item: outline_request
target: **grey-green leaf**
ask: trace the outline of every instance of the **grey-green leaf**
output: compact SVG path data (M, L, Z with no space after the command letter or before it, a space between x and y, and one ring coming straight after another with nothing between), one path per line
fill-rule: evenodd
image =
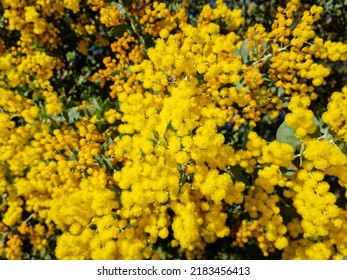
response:
M277 131L276 136L277 141L284 143L290 144L294 149L295 151L298 146L300 142L300 141L295 135L295 129L291 127L284 121L280 126Z
M247 47L248 43L248 39L246 39L246 41L245 39L241 45L240 49L240 53L242 57L243 62L246 63L249 61L249 51Z
M73 123L77 120L81 118L80 113L77 109L73 107L74 108L70 108L65 111L67 111L68 119L69 123Z

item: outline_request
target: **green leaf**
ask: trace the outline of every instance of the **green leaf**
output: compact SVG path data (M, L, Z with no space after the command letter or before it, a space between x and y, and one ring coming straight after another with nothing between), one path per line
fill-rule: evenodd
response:
M108 75L111 76L112 78L115 77L117 74L118 76L121 72L117 70L116 70L112 72Z
M238 165L234 166L232 166L227 169L226 172L227 173L231 176L234 182L239 181L243 182L247 184L248 182L248 180L243 171L242 167Z
M322 242L328 239L327 238L326 236L310 236L306 238L308 239L308 240L314 243L317 243Z
M124 0L122 1L125 6L129 8L131 7L132 1L130 0Z
M165 129L165 131L163 136L167 144L169 144L169 142L166 136L166 131L167 133L170 129L171 130L175 131L174 126L173 128L172 124L170 120Z
M106 131L110 126L110 124L104 121L100 121L96 123L96 126L100 134L101 133L102 133Z
M66 58L68 62L70 62L74 60L76 56L76 52L74 51L70 51L66 53Z
M138 21L138 17L136 16L132 16L130 19L130 23L132 30L137 31L141 30L142 28L141 24Z
M319 138L321 135L321 129L320 122L314 115L312 120L313 124L316 126L316 131L314 133L310 134L310 137L313 138Z
M291 166L289 167L285 167L287 168L281 167L280 169L282 174L289 177L294 175L298 172Z
M165 132L165 133L170 130L176 131L172 125L172 121L170 120L166 127Z
M103 103L102 106L102 112L104 113L109 109L111 108L112 104L112 103L109 99L108 97Z
M105 142L101 145L101 153L103 153L108 149L109 145L110 145L114 142L113 141L111 137L108 137Z
M159 141L160 137L158 131L155 130L153 133L154 138L158 141Z
M151 143L154 148L157 144L158 143L154 140L150 138L147 138Z
M126 11L124 7L121 3L112 3L112 6L115 6L120 14L124 17L126 17Z
M280 126L277 131L276 136L277 141L284 143L290 144L294 149L295 151L298 146L300 142L300 141L295 135L295 129L291 127L284 121Z
M249 61L249 49L247 48L248 42L249 41L247 38L246 41L245 39L241 45L240 49L240 53L242 57L244 63L250 62Z
M263 41L260 43L262 44L263 50L261 54L259 55L263 56L267 51L271 50L271 46L268 45L267 42Z
M96 97L98 98L93 97L92 99L91 97L90 103L94 105L94 109L97 110L95 109L101 110L102 104L102 102L101 97Z
M102 110L98 109L95 110L97 118L100 119L101 119L103 115Z
M101 83L101 78L99 77L97 77L94 82L96 85L100 85Z
M78 161L78 153L79 149L75 149L69 156L68 159L71 161Z
M279 87L277 90L277 93L278 97L283 97L285 94L285 89L283 87Z
M98 163L102 166L106 167L109 170L113 169L113 166L111 162L108 158L103 155L98 154L95 158Z
M66 110L68 118L68 122L70 123L74 123L77 120L81 118L80 113L77 109L73 107L73 108L68 109Z
M66 101L65 105L67 109L74 107L78 105L78 102L71 97L73 96L69 96ZM64 105L64 101L62 99L61 103Z
M40 256L42 260L45 256L47 252L46 253L46 248L43 248L40 252Z
M237 91L238 90L242 90L240 89L244 87L244 85L243 80L242 82L238 81L236 84Z
M51 129L61 128L62 124L64 124L66 122L66 118L65 121L63 116L50 115L47 119L47 121Z
M144 42L146 49L150 48L155 46L155 39L151 36L145 36L144 41Z
M121 24L111 28L109 32L108 30L108 36L113 37L119 38L123 37L124 32L128 32L126 33L131 34L132 32L132 30L130 26L125 24Z
M34 41L33 44L34 50L37 51L44 51L46 50L38 45L40 44L36 41Z
M327 123L326 125L320 118L319 122L320 120L320 132L322 135L321 137L327 141L329 141L333 139L334 138L332 134L331 133L330 127Z
M283 201L281 198L280 211L281 215L286 223L294 219L295 218L299 218L300 216L295 208L291 206L289 202Z
M90 118L95 114L95 110L89 107L85 107L83 110L83 113Z

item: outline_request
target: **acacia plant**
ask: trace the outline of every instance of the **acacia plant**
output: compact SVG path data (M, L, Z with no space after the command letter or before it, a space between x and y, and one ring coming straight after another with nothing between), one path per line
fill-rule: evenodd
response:
M0 259L342 259L347 256L347 148L347 105L346 62L347 58L345 1L208 1L22 0L0 0Z

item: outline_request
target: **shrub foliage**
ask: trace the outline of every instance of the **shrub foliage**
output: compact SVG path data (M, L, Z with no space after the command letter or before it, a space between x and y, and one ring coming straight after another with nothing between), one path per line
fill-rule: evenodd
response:
M0 0L0 259L343 259L347 254L347 148L346 23L346 1L207 1L21 0Z

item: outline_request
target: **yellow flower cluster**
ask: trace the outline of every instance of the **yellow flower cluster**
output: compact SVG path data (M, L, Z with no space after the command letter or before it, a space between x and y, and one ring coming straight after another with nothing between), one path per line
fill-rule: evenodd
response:
M314 122L314 115L312 111L308 108L311 103L310 98L306 95L302 94L298 95L292 97L287 107L292 111L286 115L285 119L289 126L295 128L295 134L298 138L303 139L309 134L311 134L315 132L317 128Z
M257 245L261 250L264 256L269 256L269 253L271 253L275 251L275 249L272 243L267 240L264 235L264 229L262 225L260 224L258 220L254 220L250 222L246 221L247 220L242 220L241 224L236 233L236 240L235 242L238 246L242 248L246 244L252 239L256 241Z
M325 170L328 168L338 166L343 166L347 164L347 160L346 156L341 151L339 147L330 142L325 140L315 139L311 139L304 142L306 147L303 154L306 160L304 167L305 169L310 170L314 168L320 170Z
M263 184L264 178L259 177L256 181L256 186L250 188L248 194L245 198L245 208L253 219L258 219L260 224L263 228L264 236L261 240L268 245L264 247L259 242L258 246L266 256L269 252L265 248L276 248L281 250L288 246L288 238L284 235L287 233L287 229L280 214L280 208L276 205L279 201L279 196L274 194L274 186L270 185L270 183ZM267 172L269 171L265 169L263 173ZM273 192L270 193L271 189L271 187ZM263 190L265 186L266 190Z
M290 43L293 47L297 49L301 49L305 42L309 41L312 37L313 38L315 33L312 29L312 24L318 20L319 20L321 14L323 10L323 7L318 7L314 4L309 11L305 11L302 18L300 23L292 30L294 38L293 38Z
M7 236L8 240L6 243L6 247L4 250L6 258L10 260L20 260L23 254L21 247L23 243L19 235L15 234L16 235L10 234Z
M80 0L63 0L63 3L64 7L74 12L74 13L78 13L80 9Z
M248 54L253 57L255 58L253 59L260 59L261 57L260 53L264 52L264 48L263 43L264 40L267 41L268 36L269 36L265 30L264 26L260 24L256 24L253 26L249 27L246 33L247 39L249 40L247 46L247 48L251 50L252 51ZM256 57L255 54L259 54Z
M339 60L343 61L347 60L347 44L345 44L341 42L335 42L328 41L324 42L324 49L326 54L329 59L333 61L337 61ZM323 53L323 57L325 56Z
M199 16L199 24L204 25L205 25L218 20L219 19L223 19L225 22L229 31L234 31L238 29L244 22L245 20L242 16L242 10L240 9L236 9L232 10L227 7L226 3L222 0L217 0L216 3L216 7L211 9L210 5L205 5L202 10Z
M116 57L118 65L124 68L129 64L129 62L135 63L139 63L142 61L142 57L143 45L137 45L133 46L135 41L135 37L131 36L124 32L124 36L120 38L115 42L110 45L112 50L116 55L115 57ZM112 68L113 70L114 72L114 68ZM121 70L123 69L118 69Z
M8 206L9 206L3 218L3 223L7 225L8 226L12 226L18 222L19 221L20 221L23 210L22 207L23 201L19 199L15 201L10 201L8 202Z
M262 153L262 157L257 161L260 163L270 163L274 165L285 167L290 166L294 158L293 147L288 144L284 143L280 143L277 141L273 141L263 148Z
M323 171L308 171L303 169L299 171L293 189L295 193L293 201L293 204L302 218L300 222L296 219L287 225L291 235L295 238L299 235L303 234L304 238L298 240L290 243L288 247L283 251L283 259L341 259L346 253L346 237L340 234L346 230L345 221L346 211L338 207L335 203L336 197L333 193L329 192L329 186L327 182L323 181L324 175Z
M314 26L323 10L316 6L303 13L298 24L294 24L301 1L291 0L285 9L279 8L271 32L266 32L264 25L256 24L240 35L239 29L245 20L240 9L232 10L221 0L217 0L215 9L205 4L195 26L188 24L187 1L182 1L177 12L171 11L166 4L144 0L129 4L95 0L82 1L76 0L59 0L30 2L2 0L6 29L18 32L17 46L0 41L0 258L19 259L25 257L24 247L29 241L32 255L48 247L49 242L59 234L54 256L61 259L158 259L161 243L178 253L179 257L191 259L203 257L207 246L221 239L229 240L232 249L254 243L266 257L278 250L284 259L341 259L347 255L347 210L343 208L327 178L335 177L338 190L347 188L347 161L343 141L347 143L346 112L345 114L347 87L332 94L322 118L323 125L317 124L320 112L314 112L314 100L319 99L318 90L332 70L322 60L345 60L347 49L344 43L326 41L316 36ZM275 140L268 135L260 135L260 125L275 124L275 119L285 110L285 122L295 130L297 146ZM63 29L69 30L76 40L76 51L60 57L59 48L64 49ZM74 77L80 70L71 56L76 56L85 64L95 66L89 83L89 73ZM76 77L78 88L65 93L67 86L58 87L65 82L72 83ZM331 128L315 137L315 133L326 124ZM114 37L110 35L120 27L128 30ZM149 48L148 37L155 38L155 45ZM66 14L74 14L73 19L65 21ZM96 14L95 18L89 18L86 11ZM105 47L99 51L92 48Z
M0 57L0 78L3 80L0 82L1 102L8 112L12 113L18 113L29 123L33 123L34 119L38 117L39 108L33 104L31 99L23 97L23 94L20 94L17 89L19 88L28 87L28 94L32 94L32 99L37 98L43 98L46 103L46 109L48 114L57 114L61 112L61 105L58 99L57 92L55 92L49 81L53 76L53 72L61 68L63 64L57 59L48 55L44 52L38 51L32 49L20 50L25 52L23 54L13 47L10 52Z
M345 86L342 90L342 92L335 92L331 95L331 99L328 104L327 111L323 113L322 117L323 121L330 125L331 128L335 133L338 138L343 140L347 143L347 124L346 119L347 117L345 109L347 104L347 87Z
M261 164L270 163L271 165L258 170L255 185L250 188L245 196L245 209L253 220L253 223L243 222L238 231L235 242L240 245L248 243L250 238L256 238L258 246L266 256L276 248L283 251L283 258L323 259L332 257L334 253L331 245L327 246L329 253L320 253L309 246L311 241L305 245L306 239L331 237L336 235L344 224L344 216L346 212L337 206L335 195L329 191L329 184L324 181L324 173L329 169L330 174L336 176L338 171L346 165L346 158L337 147L325 140L308 139L304 141L305 145L304 155L305 159L302 165L302 169L294 176L288 177L282 174L280 167L289 167L294 159L293 149L289 145L276 142L267 143L253 132L248 135L247 150L237 153L240 157L240 166L255 166L254 159ZM293 205L302 218L302 221L295 218L286 224L283 219L281 211L282 202L279 193L279 186L283 191L284 199L293 199ZM335 246L339 248L336 257L343 255L345 238L336 237ZM303 99L297 98L292 101L297 105L310 103L309 97ZM295 241L290 241L290 237L297 238L302 236L300 247L295 252L295 246L299 246ZM278 153L278 160L276 164L276 153ZM303 250L303 255L300 255L299 250ZM318 144L325 146L317 148ZM252 224L257 220L257 226ZM319 169L323 171L312 171ZM328 155L333 156L332 160ZM323 247L323 243L319 243Z
M33 2L31 1L27 4L20 0L8 1L10 0L4 0L2 3L4 10L4 17L8 22L8 28L11 30L16 30L20 32L20 41L31 44L34 42L38 42L41 46L46 45L47 48L51 50L57 48L60 41L59 34L59 30L51 21L50 17L54 16L55 20L58 21L63 17L64 12L64 8L68 9L76 13L79 11L79 0L56 0L47 2L47 1L40 0Z
M285 45L288 45L289 41L287 37L291 34L291 30L290 26L291 26L293 22L292 18L296 7L291 2L287 4L286 9L281 8L283 7L278 7L277 10L276 19L275 19L273 24L272 25L272 30L270 34L271 37L274 38L274 42L279 42Z
M100 22L104 24L106 27L110 27L120 25L118 24L124 23L124 18L119 12L116 6L108 6L100 9Z
M325 41L321 38L317 37L313 29L313 24L320 18L323 8L313 5L309 11L305 11L301 19L300 23L293 28L293 16L296 9L294 4L289 2L285 10L279 7L269 38L281 44L273 44L274 51L274 55L262 58L266 61L271 57L272 68L269 72L275 82L277 87L283 87L287 94L291 94L295 95L298 93L310 95L311 100L315 100L317 95L314 91L314 87L321 86L324 82L324 78L330 74L329 69L325 66L314 62L313 57L322 58L329 58L334 61L341 60L345 60L346 46L345 44L338 42ZM302 82L302 78L312 80L312 86Z
M130 135L115 140L117 144L113 147L115 158L126 158L123 168L113 176L116 183L122 189L121 202L123 207L117 214L124 219L128 219L138 234L146 233L153 244L160 238L166 238L170 225L165 217L162 224L160 216L167 217L167 208L162 214L154 211L163 203L169 203L176 215L172 223L174 234L173 246L179 245L187 257L194 258L201 253L207 241L211 242L230 233L224 225L227 217L221 207L222 200L230 204L243 202L241 193L245 187L242 182L233 182L229 174L219 174L218 169L223 170L229 165L234 165L233 148L223 145L224 137L217 132L217 127L223 125L227 116L223 110L219 109L217 103L211 103L211 97L205 95L194 77L197 72L205 75L209 88L216 88L215 83L227 83L228 79L224 81L216 81L218 71L224 71L228 75L234 75L233 64L229 68L223 59L229 46L220 44L217 26L213 24L202 26L202 30L187 26L183 28L183 34L174 35L162 34L162 38L157 40L156 47L148 50L148 59L130 68L134 75L121 88L115 84L122 114L122 124L118 129L120 133ZM211 202L213 207L203 203L198 223L194 217L197 210L191 200L190 195L199 201L204 197ZM147 216L147 211L151 212L151 219L143 230L139 220ZM199 60L205 59L204 53L211 54L206 62L200 61L201 67L193 63L195 57ZM203 62L218 66L213 69L202 69ZM236 59L234 68L240 69L242 63ZM226 40L232 42L238 37L231 34ZM135 78L143 83L143 88L135 84ZM205 41L209 44L208 48L201 48ZM191 228L191 235L187 235L187 227ZM195 137L188 136L196 129ZM164 91L168 91L169 96L165 96ZM213 39L218 40L218 45L214 43ZM189 56L191 63L186 63ZM235 76L235 83L239 77ZM157 215L158 222L154 222Z
M171 15L169 10L165 3L161 2L153 1L152 5L145 5L140 17L139 22L143 27L143 34L147 34L157 38L161 29L164 28L169 31L170 31L177 27L176 19L176 17ZM177 18L179 20L179 15L178 13Z
M318 171L313 172L309 172L305 170L301 170L298 174L298 184L294 186L293 190L299 193L294 197L293 204L296 208L298 212L302 217L301 225L303 229L304 237L327 236L329 231L328 226L330 223L341 228L342 220L338 218L340 210L338 208L335 204L336 198L333 194L328 192L329 188L328 183L322 181L323 177L323 173Z

